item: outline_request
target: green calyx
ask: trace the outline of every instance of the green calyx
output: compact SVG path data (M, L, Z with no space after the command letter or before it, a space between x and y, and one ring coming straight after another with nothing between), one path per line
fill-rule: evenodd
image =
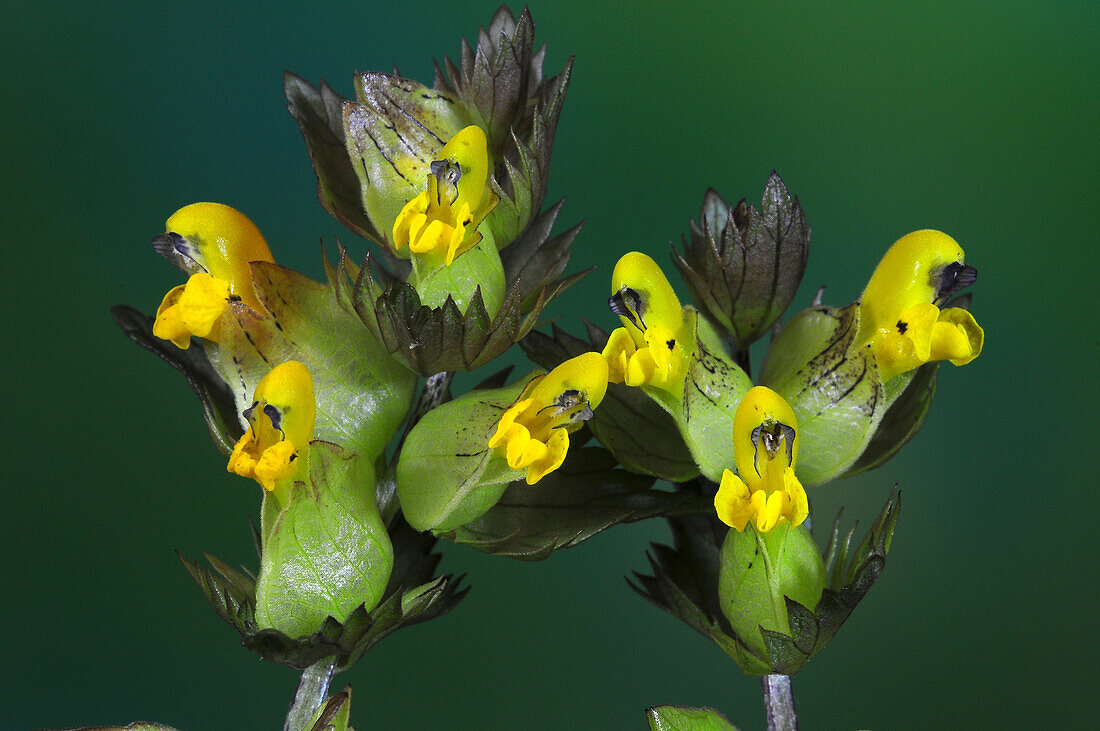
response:
M209 567L180 558L217 614L241 635L243 645L263 658L301 670L329 657L335 657L337 668L348 669L378 641L398 629L437 617L450 611L465 595L467 589L450 575L434 576L441 556L433 551L436 540L430 535L415 531L397 513L387 523L386 529L396 558L381 600L371 610L363 603L352 609L342 621L330 615L325 618L313 633L303 636L290 636L276 629L261 627L256 617L256 582L249 576L237 571L210 554L205 554Z
M523 478L523 470L514 470L487 445L504 412L516 402L527 385L538 373L532 373L508 387L472 392L429 411L411 430L402 448L396 470L397 494L406 519L416 530L445 530L457 527L482 515L497 502L510 482Z
M730 530L722 546L720 555L718 592L722 610L736 635L754 655L763 660L767 655L762 629L787 635L791 632L787 608L788 601L795 602L812 612L827 582L825 566L808 530L802 527L793 528L783 520L778 527L766 533L759 533L750 524L745 531Z
M749 674L761 675L772 674L794 675L831 641L884 569L900 509L900 494L895 490L861 542L853 549L854 528L841 535L838 515L823 559L805 528L783 527L758 538L750 527L743 533L731 530L712 515L670 517L673 546L653 544L649 556L651 575L635 573L631 586L644 597L713 641Z
M280 507L272 494L266 494L261 515L261 564L256 586L255 620L261 628L273 628L291 637L307 636L318 630L329 615L342 623L358 605L372 610L381 599L393 565L393 550L375 501L373 460L348 453L335 445L316 441L311 444L309 482L295 482L286 505Z

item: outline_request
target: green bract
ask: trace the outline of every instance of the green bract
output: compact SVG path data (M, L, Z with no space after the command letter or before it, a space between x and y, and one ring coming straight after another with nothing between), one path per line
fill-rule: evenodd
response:
M724 469L733 466L732 432L734 415L741 400L754 385L744 371L731 360L713 328L704 319L696 317L696 348L691 360L681 403L677 404L670 402L664 404L675 419L701 473L710 480L719 481ZM658 400L661 394L654 389L645 388L646 392Z
M526 560L541 560L556 550L574 546L612 526L662 515L702 512L710 509L710 500L690 492L670 492L653 488L653 478L618 469L615 457L597 446L570 450L562 466L531 486L521 479L510 483L496 504L481 516L441 535L454 542L470 545L485 552ZM596 413L607 407L606 396Z
M720 481L723 470L733 466L732 430L734 415L741 400L752 387L752 382L742 369L732 361L713 327L690 307L684 307L688 331L694 331L695 346L689 359L682 393L677 397L658 387L642 385L641 390L673 417L700 473L710 480Z
M352 166L359 177L362 205L376 231L389 243L394 223L405 204L424 190L430 167L447 141L466 125L460 116L452 95L432 90L413 80L373 72L358 74L355 78L356 101L343 104L345 139ZM407 249L397 255L408 258Z
M883 570L900 509L900 497L896 489L857 548L850 549L855 527L842 537L837 516L823 560L805 529L784 527L782 536L775 530L758 540L751 528L741 534L729 529L713 515L670 517L674 546L653 544L649 557L652 575L635 574L631 586L647 599L711 639L749 674L795 674L830 642ZM764 559L765 554L772 561L772 571Z
M720 713L710 708L696 708L676 706L660 706L647 709L647 717L651 731L738 731Z
M505 294L505 280L502 262L491 238L487 236L480 243L456 258L451 265L421 269L415 257L409 283L416 289L422 305L434 308L442 307L450 298L461 313L466 313L475 294L480 292L481 302L489 319L495 317L499 311Z
M230 327L224 329L222 342L207 348L212 363L228 384L237 384L236 399L241 412L251 404L254 387L274 364L294 359L305 363L314 377L317 395L316 437L373 458L381 453L404 419L415 389L415 376L392 358L361 322L347 302L337 298L335 285L322 285L294 271L276 265L255 263L252 268L257 294L267 312L258 313L237 302L230 305L235 317Z

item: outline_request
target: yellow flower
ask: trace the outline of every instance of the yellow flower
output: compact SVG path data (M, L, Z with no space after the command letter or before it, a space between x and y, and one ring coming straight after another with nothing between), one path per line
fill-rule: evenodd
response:
M497 197L488 186L489 166L486 136L481 127L469 126L457 133L440 151L439 159L431 163L426 190L407 202L395 221L392 233L394 247L399 250L407 245L413 254L442 254L444 263L449 266L457 256L475 246L483 238L476 228L497 203Z
M593 352L582 354L564 362L547 374L533 379L527 386L517 403L505 411L488 446L505 458L511 469L527 469L526 482L533 485L563 463L569 446L569 432L575 431L600 403L606 393L608 369L606 360L599 354Z
M694 346L681 305L672 287L654 260L638 251L623 256L616 265L612 278L612 295L609 301L610 310L619 316L624 326L613 331L602 353L609 365L609 381L615 383L625 382L629 386L651 385L668 391L678 398L681 394L689 356Z
M251 425L234 447L227 466L228 471L254 479L268 492L275 492L280 503L285 505L293 479L308 474L308 449L313 437L316 409L313 380L306 366L296 361L287 361L275 367L257 384L252 405L242 413Z
M792 409L782 397L766 387L756 386L747 393L735 413L733 432L734 461L740 477L725 469L714 503L718 517L725 523L739 531L743 531L747 523L754 518L757 532L769 532L784 518L795 528L808 517L808 500L804 489L795 474L799 446L797 421Z
M950 236L934 230L920 230L904 236L893 245L880 262L862 295L860 307L861 324L857 341L872 346L883 382L930 361L948 360L959 367L979 356L985 334L969 312L960 308L939 309L952 296L976 280L976 268L965 264L963 250Z
M219 322L229 302L236 300L244 302L254 309L261 309L252 285L250 263L254 261L274 261L265 241L256 226L245 216L231 207L215 203L197 203L182 208L169 218L166 225L168 233L155 239L154 245L161 253L192 273L187 283L174 288L166 294L157 312L153 330L155 336L172 342L182 349L188 349L192 335L215 341L219 338Z

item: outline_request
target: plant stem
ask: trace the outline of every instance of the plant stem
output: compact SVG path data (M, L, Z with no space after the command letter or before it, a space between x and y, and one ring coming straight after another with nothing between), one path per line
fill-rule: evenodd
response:
M797 731L798 727L790 676L778 674L769 674L761 678L761 682L766 713L767 727L769 731Z
M292 704L289 710L282 731L305 731L307 725L322 704L327 694L334 671L336 656L329 656L304 669Z

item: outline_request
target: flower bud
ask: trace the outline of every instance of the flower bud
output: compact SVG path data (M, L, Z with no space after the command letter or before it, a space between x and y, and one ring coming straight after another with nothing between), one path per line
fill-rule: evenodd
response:
M744 349L768 331L793 299L806 267L810 230L797 197L791 195L779 175L773 171L767 182L759 210L742 200L731 208L713 189L707 191L698 224L692 220L690 234L683 239L684 256L674 250L673 261L679 270L697 308L740 349Z

